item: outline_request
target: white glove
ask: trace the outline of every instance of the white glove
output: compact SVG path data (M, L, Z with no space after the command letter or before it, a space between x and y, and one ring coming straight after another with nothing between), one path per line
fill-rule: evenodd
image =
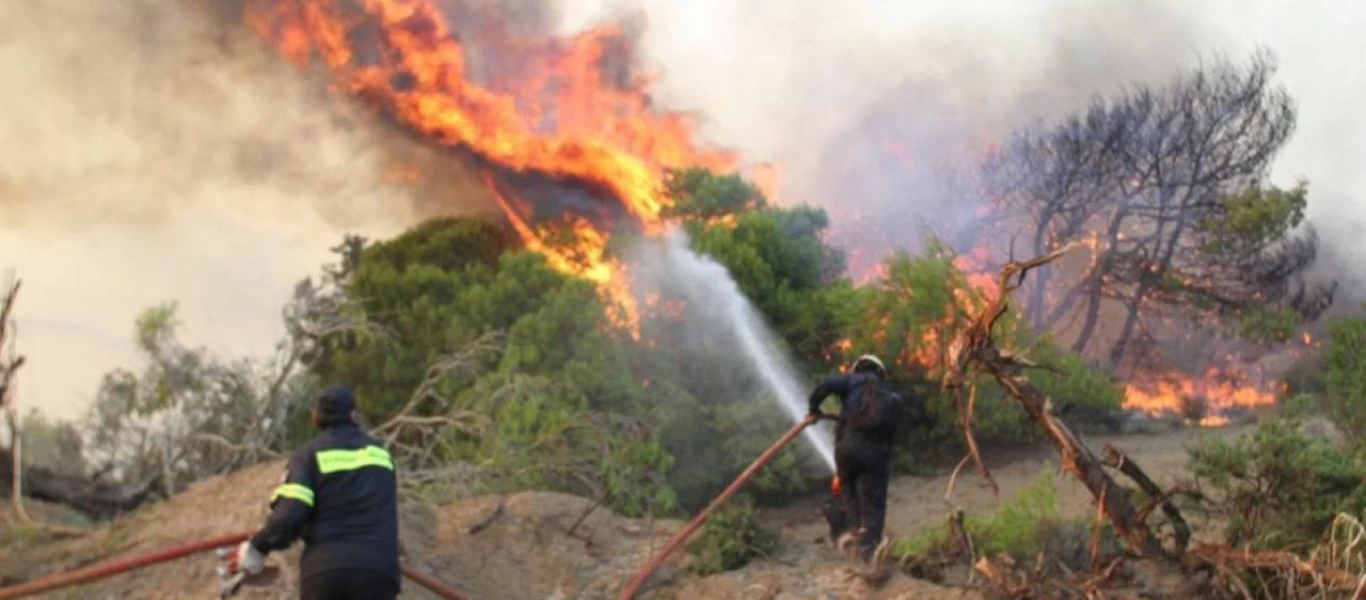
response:
M253 547L249 541L243 541L238 549L237 558L238 569L243 572L249 575L255 575L261 573L264 568L264 564L265 556Z

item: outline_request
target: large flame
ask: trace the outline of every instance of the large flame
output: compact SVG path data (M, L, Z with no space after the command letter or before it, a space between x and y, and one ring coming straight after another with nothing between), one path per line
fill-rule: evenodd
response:
M439 143L466 148L506 169L535 172L605 190L650 233L658 231L666 201L659 186L665 169L696 166L718 169L733 169L737 160L731 153L701 149L694 139L692 122L683 115L652 111L643 78L613 83L603 73L609 52L628 43L616 27L599 27L567 41L514 39L504 32L507 49L531 56L532 71L494 82L475 82L465 48L459 43L447 18L434 0L254 0L248 3L246 21L260 34L272 41L289 60L304 66L317 57L331 72L338 87L379 105L407 127ZM594 281L635 315L621 269L604 254L606 233L584 219L573 223L579 236L576 260L544 239L517 208L517 202L490 182L500 205L530 248L544 253L553 268Z

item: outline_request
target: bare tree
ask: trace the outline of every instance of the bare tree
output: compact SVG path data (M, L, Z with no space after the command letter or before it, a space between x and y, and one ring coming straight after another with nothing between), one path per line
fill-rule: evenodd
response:
M1310 319L1331 302L1332 286L1310 286L1300 278L1316 256L1318 242L1311 229L1296 235L1303 218L1303 195L1264 188L1271 161L1293 131L1296 111L1287 93L1273 82L1275 64L1264 51L1243 65L1220 61L1179 78L1161 90L1137 86L1112 101L1096 100L1088 111L1042 134L1021 134L1002 159L992 165L992 181L1013 208L1031 221L1033 251L1042 253L1089 230L1096 235L1091 262L1070 285L1060 286L1060 299L1050 306L1045 290L1057 280L1044 270L1032 289L1029 309L1038 327L1052 328L1071 316L1081 321L1072 349L1083 352L1093 339L1104 302L1119 303L1125 315L1108 358L1119 366L1143 332L1142 318L1150 311L1176 307L1185 316L1220 319L1257 305L1281 304Z

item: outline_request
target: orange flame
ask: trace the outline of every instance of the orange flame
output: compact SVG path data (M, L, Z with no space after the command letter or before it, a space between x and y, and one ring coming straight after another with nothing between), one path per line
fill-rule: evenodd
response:
M660 212L668 202L659 185L665 169L697 166L720 170L732 169L737 161L732 153L698 149L693 136L694 124L683 114L653 112L641 78L621 87L606 79L601 65L612 48L626 43L621 31L614 27L595 28L566 42L539 42L540 71L496 90L470 79L468 58L435 0L294 0L253 0L247 5L246 22L296 64L307 65L315 54L330 70L338 87L386 108L404 125L438 143L466 148L509 169L536 172L605 189L651 234L661 230ZM574 224L582 246L577 253L587 262L572 261L548 245L515 209L504 192L493 189L499 204L529 248L545 254L554 269L590 279L635 315L620 267L604 255L606 235L584 220ZM357 58L378 51L382 58L367 63ZM509 47L536 46L528 40L511 40Z
M1233 408L1249 408L1274 405L1277 394L1240 381L1241 377L1229 377L1228 370L1210 369L1202 380L1172 373L1161 380L1131 383L1125 387L1124 408L1132 410L1138 410L1151 414L1172 413L1181 414L1188 403L1204 401L1205 405L1199 424L1203 426L1219 426L1229 423L1224 413Z

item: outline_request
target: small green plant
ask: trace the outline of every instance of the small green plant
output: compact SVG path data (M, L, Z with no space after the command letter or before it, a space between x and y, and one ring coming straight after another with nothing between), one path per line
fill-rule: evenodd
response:
M1038 534L1043 524L1056 519L1058 515L1058 496L1054 472L1051 467L1045 466L1041 473L1027 485L1015 493L1010 500L991 512L980 517L970 516L965 520L965 528L974 541L979 554L995 554L1003 552L1018 556L1030 556L1038 550Z
M1054 472L1050 466L1045 466L1041 473L994 510L984 515L968 515L964 522L964 528L972 540L978 555L992 555L1006 553L1018 558L1031 556L1038 551L1043 532L1058 519L1058 495ZM951 542L947 524L941 524L897 541L894 553L903 556L923 556Z
M694 558L689 568L695 573L705 575L733 570L743 566L752 558L769 555L776 549L779 538L778 533L760 523L753 500L746 496L738 496L720 509L707 521L698 537L688 544L688 551Z

